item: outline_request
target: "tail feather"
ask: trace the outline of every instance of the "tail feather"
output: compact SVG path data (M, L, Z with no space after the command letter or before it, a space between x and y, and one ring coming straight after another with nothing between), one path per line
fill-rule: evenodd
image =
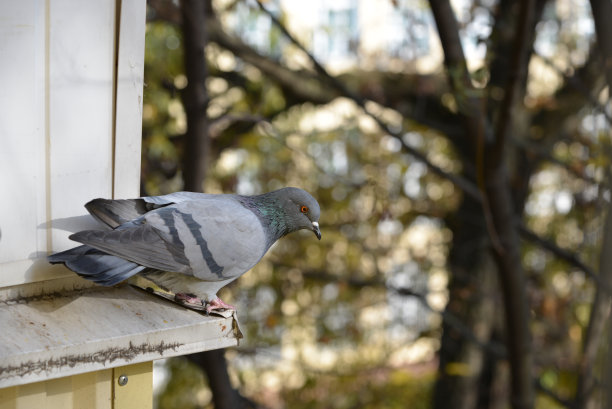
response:
M63 263L71 270L83 277L105 286L112 286L132 276L145 269L145 267L140 265L106 253L86 245L82 245L62 252L48 256L48 261L53 264Z

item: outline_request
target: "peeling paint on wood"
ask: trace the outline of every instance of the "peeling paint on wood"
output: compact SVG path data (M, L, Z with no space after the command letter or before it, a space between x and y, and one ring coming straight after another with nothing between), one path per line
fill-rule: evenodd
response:
M27 361L18 366L0 366L0 377L7 376L23 376L32 373L39 373L44 371L48 371L53 368L74 367L79 364L101 363L102 364L112 363L118 359L130 362L139 355L156 352L161 359L167 350L176 351L182 344L177 342L173 343L164 343L163 340L160 344L152 345L144 343L139 345L134 345L130 341L128 347L123 348L117 347L113 347L90 354L68 355L56 359L54 358L44 361Z
M25 296L23 295L18 295L7 299L0 302L7 305L23 304L27 304L31 302L40 301L49 301L63 297L83 295L87 292L96 291L95 288L90 288L88 289L75 289L70 291L43 293L32 295Z

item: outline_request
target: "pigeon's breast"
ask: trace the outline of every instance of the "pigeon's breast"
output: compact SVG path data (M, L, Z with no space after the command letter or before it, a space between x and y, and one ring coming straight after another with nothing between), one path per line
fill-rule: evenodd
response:
M233 198L225 196L199 201L191 201L179 203L174 206L173 217L174 231L183 246L184 255L189 261L190 269L195 277L208 281L218 281L240 276L254 266L261 258L267 249L266 236L262 226L257 217Z

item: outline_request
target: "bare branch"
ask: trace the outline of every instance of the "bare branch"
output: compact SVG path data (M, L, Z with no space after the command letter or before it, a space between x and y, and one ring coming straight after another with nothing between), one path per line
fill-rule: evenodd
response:
M597 284L597 286L612 294L612 286L605 283L601 280L600 275L587 265L574 253L559 247L552 242L541 237L521 223L518 227L522 237L527 240L532 242L554 254L557 257L576 267L582 271Z
M523 150L528 154L533 155L541 159L559 167L565 170L570 174L586 182L603 187L599 181L573 166L571 164L554 157L549 150L546 149L539 144L528 141L518 140L513 140L513 141L517 147Z
M537 54L537 57L541 59L545 64L556 72L556 73L564 78L564 83L570 86L578 92L602 114L606 117L607 121L612 124L612 117L607 111L605 106L600 103L589 88L577 74L571 75L559 68L550 58ZM591 51L591 58L597 58L597 56ZM588 65L591 62L587 62Z
M283 34L289 40L308 57L317 73L323 77L327 82L344 95L355 101L359 106L364 106L365 100L359 95L350 90L340 81L336 77L331 75L318 61L288 30L273 13L272 13L264 6L260 0L256 0L259 7L271 20L274 24Z

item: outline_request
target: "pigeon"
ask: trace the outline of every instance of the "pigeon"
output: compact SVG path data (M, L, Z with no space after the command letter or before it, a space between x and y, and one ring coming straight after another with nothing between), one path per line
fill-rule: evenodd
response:
M274 243L283 236L301 229L311 230L320 241L321 235L319 226L320 206L310 194L300 188L288 187L260 195L248 196L233 194L210 194L190 192L178 192L166 195L124 200L95 199L84 205L89 213L105 226L106 230L86 230L72 234L69 238L83 245L51 255L47 259L52 264L62 263L80 276L105 286L113 286L137 274L175 294L175 300L185 304L204 306L208 313L219 310L236 310L233 306L225 303L217 297L217 292L255 266Z

